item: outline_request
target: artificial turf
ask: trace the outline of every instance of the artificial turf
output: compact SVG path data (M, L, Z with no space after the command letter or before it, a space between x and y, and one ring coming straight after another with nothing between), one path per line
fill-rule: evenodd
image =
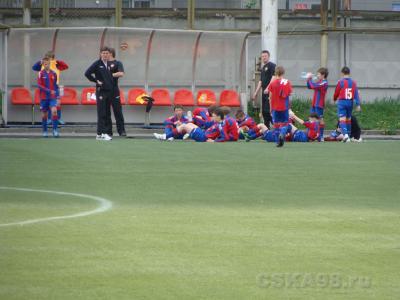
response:
M0 139L0 186L50 190L87 194L107 198L113 202L113 208L105 213L80 218L51 221L21 226L0 227L0 299L397 299L400 292L400 142L330 143L285 144L281 149L263 142L214 144L187 142L161 142L149 140L116 139L110 142L81 139L61 139ZM75 213L95 208L98 204L88 199L40 193L0 190L0 224Z

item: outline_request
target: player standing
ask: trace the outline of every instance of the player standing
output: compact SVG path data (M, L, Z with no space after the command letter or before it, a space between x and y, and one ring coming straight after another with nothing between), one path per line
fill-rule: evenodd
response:
M275 70L275 79L269 84L268 88L270 103L271 112L273 121L274 128L279 130L279 136L277 144L277 147L282 147L285 140L285 136L287 132L289 121L289 97L292 92L292 87L291 82L287 79L283 78L285 71L282 66L278 66Z
M343 135L343 142L347 142L350 141L351 127L351 120L354 101L356 106L356 111L361 111L360 101L359 94L356 82L350 77L350 69L345 66L341 70L342 79L339 80L336 87L334 95L334 101L337 101L337 112L339 120L339 126Z
M42 64L44 69L39 72L37 81L38 87L40 91L40 108L42 112L42 125L43 137L48 137L47 126L47 121L48 113L49 107L52 115L53 133L53 137L59 137L58 128L57 130L58 125L57 106L57 99L59 95L59 90L57 82L57 74L50 69L50 59L46 57L42 59Z

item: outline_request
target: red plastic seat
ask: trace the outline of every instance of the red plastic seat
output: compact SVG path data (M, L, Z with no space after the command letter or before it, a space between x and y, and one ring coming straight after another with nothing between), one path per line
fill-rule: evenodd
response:
M30 91L26 88L22 87L16 87L18 88L13 88L11 91L11 103L15 105L32 105L34 104L33 101Z
M194 106L195 104L193 94L190 90L186 89L180 89L176 91L174 95L174 105L190 106Z
M96 101L95 99L91 99L93 93L94 95L96 91L96 88L94 87L90 87L88 88L83 88L81 94L81 104L84 105L96 105ZM88 93L90 93L90 95L88 98Z
M170 106L172 105L169 91L166 89L158 88L160 89L154 89L151 94L151 97L154 98L154 106Z
M223 90L220 95L220 106L239 107L241 106L239 95L236 91L232 90Z
M147 94L145 90L141 88L133 88L128 91L128 104L131 105L145 105L136 101L137 97L143 94Z
M207 106L216 105L216 97L215 93L211 90L205 89L201 90L199 90L197 94L197 105L200 106Z
M60 101L61 105L79 105L78 96L77 98L77 93L76 89L68 87L64 87L64 94L61 98L60 96Z
M40 103L40 91L37 87L37 89L35 89L34 96L34 101L35 105L39 105Z

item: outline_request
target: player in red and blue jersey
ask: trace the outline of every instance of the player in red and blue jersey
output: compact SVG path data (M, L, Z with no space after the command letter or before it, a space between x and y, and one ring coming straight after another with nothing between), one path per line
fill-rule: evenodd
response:
M220 134L219 123L217 122L213 122L213 124L206 129L202 129L195 124L193 123L185 123L178 126L177 125L177 129L178 133L188 133L190 138L196 141L197 142L211 142L215 140Z
M180 124L188 123L188 119L187 118L184 114L184 110L182 105L176 105L174 108L174 115L166 119L164 122L165 129L164 130L164 134L160 134L156 133L153 134L156 139L163 140L167 140L171 141L175 139L182 139L184 135L184 133L179 133L177 129L177 126L182 125Z
M58 127L57 104L57 99L59 95L59 88L57 82L57 75L54 71L50 70L50 60L45 57L42 62L44 69L39 72L37 82L39 88L40 94L40 108L42 112L42 123L43 137L48 137L47 128L47 120L49 107L51 110L52 115L53 131L53 136L58 137L59 135L57 127Z
M292 92L292 85L288 79L283 78L285 71L282 66L278 66L275 70L275 78L269 85L267 89L270 94L270 105L273 122L275 129L280 129L279 138L277 143L277 147L282 147L284 143L286 133L288 128L289 120L289 97Z
M220 122L220 127L221 135L215 140L216 142L237 141L239 138L239 128L237 123L235 119L230 116L230 108L226 106L224 106L220 108L224 116Z
M194 110L192 116L192 122L196 125L202 129L206 129L213 125L213 121L211 117L212 113L218 107L214 105L207 108L199 107Z
M325 124L323 118L325 105L325 101L328 88L328 83L327 78L329 73L327 68L318 68L317 75L317 81L313 81L312 78L313 74L309 73L307 75L307 85L308 89L314 90L313 100L312 101L312 105L310 113L317 113L319 117L320 123L319 141L323 141Z
M261 136L261 132L253 118L245 114L243 110L238 110L235 115L237 124L238 124L239 130L239 139L253 140Z
M299 130L293 125L291 125L292 129L292 141L297 142L306 142L319 141L320 131L320 127L319 116L316 112L312 112L309 116L308 121L303 120L297 116L290 110L290 117L295 120L299 123L303 125L307 128L307 132L305 133L300 130Z
M337 112L339 120L339 126L343 135L343 142L347 142L350 141L351 129L351 120L354 102L356 106L356 112L361 110L359 93L356 82L350 77L350 69L347 67L343 67L341 71L343 78L338 81L335 91L334 96L334 101L337 101Z

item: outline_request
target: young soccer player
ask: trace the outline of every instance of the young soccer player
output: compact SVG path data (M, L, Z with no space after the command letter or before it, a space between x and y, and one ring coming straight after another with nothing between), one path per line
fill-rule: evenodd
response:
M44 68L43 70L39 72L37 82L40 92L40 108L42 112L42 125L43 137L48 137L47 126L47 120L49 107L51 110L52 115L53 131L53 137L60 137L57 128L58 124L57 107L57 99L59 95L59 89L57 83L57 74L50 69L50 60L46 57L42 59L42 64Z
M237 141L239 138L239 128L237 123L235 119L230 116L230 112L231 112L230 108L226 106L224 106L219 109L223 112L224 117L221 122L222 130L223 135L225 139L225 141Z
M180 134L185 132L189 134L189 137L197 142L211 142L215 140L220 134L219 129L219 123L213 121L213 125L212 125L206 129L202 129L195 124L193 123L184 123L178 126L177 125L177 130Z
M165 140L172 141L175 139L182 139L184 135L184 133L179 133L177 130L177 126L178 126L184 123L188 123L188 119L187 118L184 114L184 110L182 105L176 105L174 108L174 115L168 118L164 121L165 129L165 133L163 134L153 133L154 137L159 140Z
M314 82L312 79L313 75L312 73L307 73L307 85L308 89L314 90L314 93L312 103L312 107L310 113L317 113L319 117L320 126L319 133L319 140L323 142L324 134L324 128L325 126L323 116L324 114L325 100L328 88L328 83L327 78L329 73L327 68L318 68L317 75L317 81Z
M214 112L217 107L218 106L213 105L207 108L199 107L194 110L192 116L192 122L196 125L202 129L206 129L213 125L213 121L211 117L212 113ZM188 114L189 116L189 111Z
M297 116L290 110L289 109L289 113L291 117L299 123L303 125L307 128L307 131L305 135L306 136L306 140L296 140L296 136L295 134L297 129L295 126L291 125L292 126L294 131L293 136L293 141L319 141L320 129L319 116L316 112L312 112L309 117L308 121L304 121ZM296 134L299 135L299 133Z
M60 72L63 71L67 70L69 67L64 61L55 59L55 55L54 51L48 51L44 56L50 60L50 69L56 73L57 75L57 85L59 85L60 81ZM58 120L59 124L63 125L66 123L62 120L61 115L61 105L59 97L57 99L57 110ZM33 70L38 72L44 69L43 65L42 60L37 62L32 66ZM49 109L48 114L48 124L51 124L51 112Z
M353 115L351 118L351 136L350 134L351 141L356 142L362 142L361 131L357 118ZM343 135L341 131L339 121L338 121L336 130L331 132L330 136L328 136L326 140L329 141L342 141L343 139Z
M342 79L339 80L336 87L334 95L334 101L337 102L337 112L339 120L339 126L344 136L342 141L346 142L350 141L351 129L351 120L354 101L356 106L356 111L361 111L360 100L359 94L356 82L350 77L350 69L347 67L343 67L341 71Z
M277 143L277 147L281 147L284 145L285 137L288 128L287 127L289 123L289 97L292 92L292 87L291 82L287 79L283 78L285 71L282 66L278 66L275 70L275 79L270 83L268 87L268 91L270 94L270 104L274 128L280 130L279 138Z
M261 132L256 123L252 118L245 114L243 110L238 110L235 115L236 119L237 124L238 122L239 132L239 137L240 139L253 140L261 136Z

